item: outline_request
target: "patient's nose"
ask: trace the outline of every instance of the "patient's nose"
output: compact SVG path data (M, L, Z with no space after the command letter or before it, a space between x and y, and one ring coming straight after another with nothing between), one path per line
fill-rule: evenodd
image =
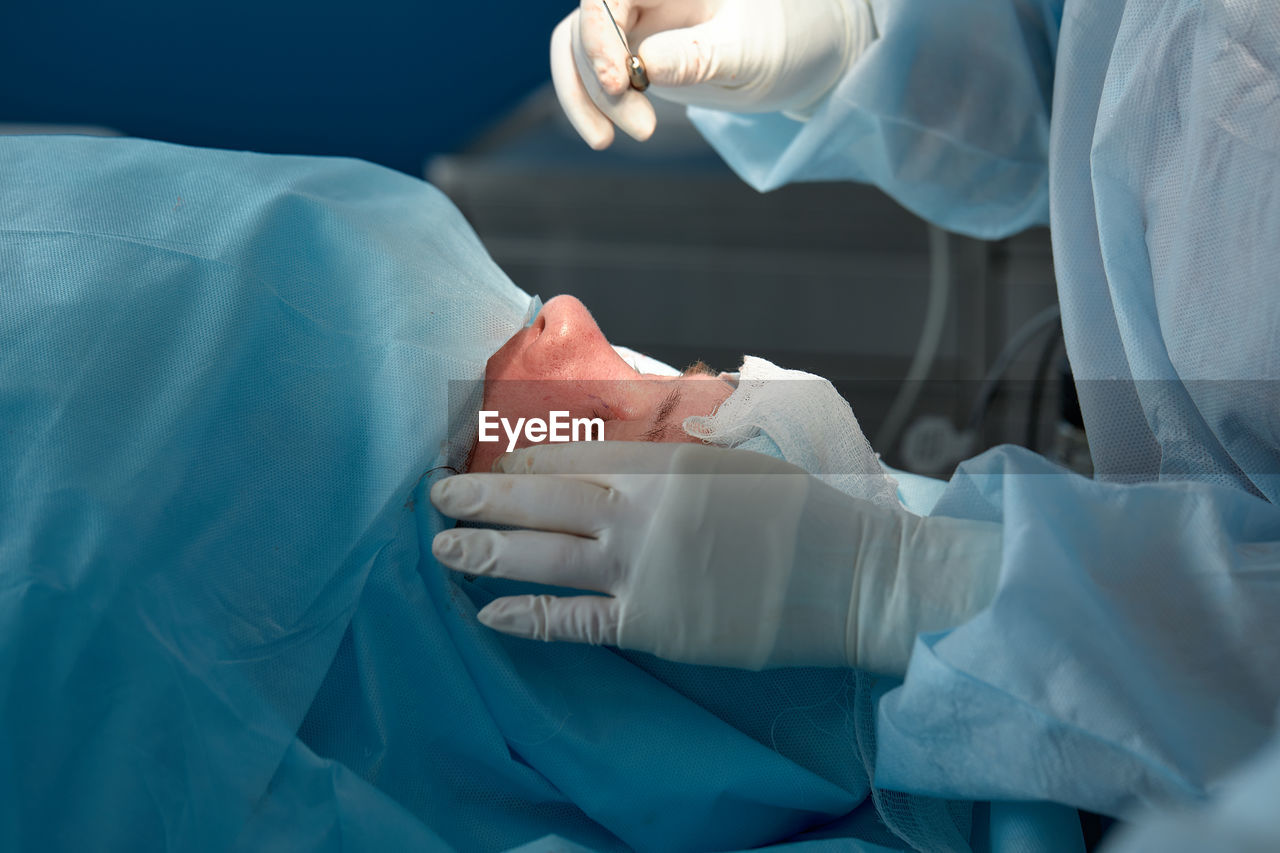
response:
M561 295L549 300L544 306L534 324L539 333L531 348L544 369L551 372L563 373L571 368L574 363L592 360L597 349L608 346L607 342L584 305L572 296Z
M585 332L593 332L599 335L599 330L587 309L579 299L569 295L560 295L551 299L544 305L535 322L543 322L543 328L555 335L565 335L580 336Z

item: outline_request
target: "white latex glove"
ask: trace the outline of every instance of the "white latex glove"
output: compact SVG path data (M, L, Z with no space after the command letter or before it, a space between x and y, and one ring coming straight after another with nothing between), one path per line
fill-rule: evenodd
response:
M632 50L643 59L654 95L680 103L739 112L784 111L801 118L829 91L875 35L868 0L608 0ZM577 132L595 149L607 148L614 138L613 124L640 141L650 138L656 124L655 112L645 95L630 88L626 68L627 54L600 0L581 0L581 6L558 25L551 38L551 72L559 101Z
M902 675L917 633L960 625L987 604L993 595L1000 561L1001 529L993 523L916 516L846 496L793 465L760 454L698 445L601 442L527 448L502 457L494 467L508 473L458 475L436 484L430 496L437 509L454 518L531 528L527 530L452 529L436 535L432 552L444 565L463 572L525 580L606 594L587 596L519 596L496 599L479 612L481 622L520 637L614 645L684 662L756 669L784 665L847 665Z

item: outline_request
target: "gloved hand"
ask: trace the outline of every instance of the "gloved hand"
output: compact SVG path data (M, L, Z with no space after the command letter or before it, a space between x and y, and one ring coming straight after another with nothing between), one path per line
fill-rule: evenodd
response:
M653 94L680 103L740 112L786 111L800 118L826 94L875 36L868 0L608 0L630 47L644 61ZM551 38L551 73L560 103L577 132L595 149L604 149L614 140L613 124L641 142L652 134L657 119L646 96L630 88L626 68L627 54L600 0L581 0L581 6L558 25Z
M496 599L479 612L480 621L492 628L522 637L615 645L682 662L754 668L785 665L849 665L889 674L903 675L916 634L961 624L991 601L999 568L1001 537L998 524L945 518L923 518L849 497L796 467L764 455L692 444L602 442L528 448L499 458L494 473L457 475L434 485L430 497L438 509L454 518L525 527L533 530L452 529L437 534L432 551L443 564L456 570L587 590L608 596L519 596Z

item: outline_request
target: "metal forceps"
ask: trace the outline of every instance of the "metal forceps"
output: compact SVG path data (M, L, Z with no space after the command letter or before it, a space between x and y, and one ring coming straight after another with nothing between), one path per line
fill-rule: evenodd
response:
M628 55L627 66L627 72L631 88L641 92L645 91L650 85L645 66L639 56L631 52L627 40L621 30L606 0L601 1Z

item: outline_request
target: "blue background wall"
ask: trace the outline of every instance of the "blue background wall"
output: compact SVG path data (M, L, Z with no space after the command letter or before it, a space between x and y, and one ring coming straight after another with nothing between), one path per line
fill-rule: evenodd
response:
M430 0L240 0L169 2L154 0L3 0L0 4L0 122L100 124L133 135L197 145L276 152L351 155L420 175L424 157L460 147L548 77L548 41L554 24L576 5L572 0L459 0L447 3Z

